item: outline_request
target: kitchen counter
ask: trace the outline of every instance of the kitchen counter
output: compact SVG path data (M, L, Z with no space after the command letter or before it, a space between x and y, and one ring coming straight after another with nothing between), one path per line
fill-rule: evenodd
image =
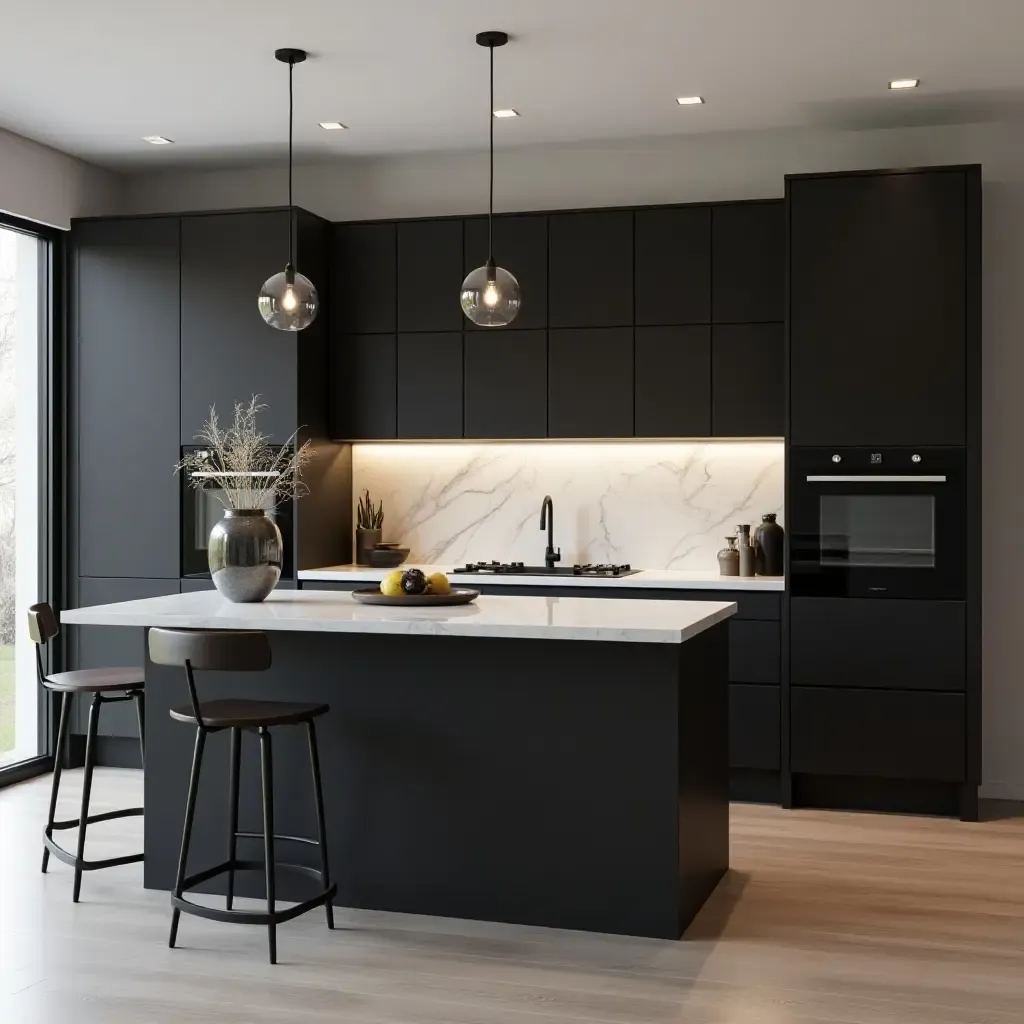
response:
M452 564L431 565L409 562L397 568L419 567L426 573L445 572L454 584L468 586L476 584L524 587L592 587L630 589L658 589L750 591L785 591L785 577L724 577L713 571L691 570L642 570L632 575L618 578L562 576L532 576L452 573ZM353 565L340 565L299 571L299 581L350 582L377 583L393 570Z
M679 938L729 867L729 619L737 609L733 601L484 595L470 606L403 608L360 605L343 591L276 591L264 604L236 605L211 590L66 611L60 616L65 625L266 630L273 662L265 672L195 672L199 701L229 697L323 702L331 709L317 721L331 868L339 906L674 939ZM195 733L168 713L189 700L184 669L146 662L145 806L145 887L166 890L173 888ZM273 729L277 832L308 837L314 828L305 731L284 727ZM198 872L223 860L226 790L204 784L194 820L189 868ZM261 820L260 776L244 752L239 819L249 829ZM276 895L285 902L310 896L307 879L281 874ZM217 733L206 743L215 776L226 764L228 739ZM258 872L239 873L236 894L263 898ZM316 848L291 843L289 858L318 868ZM198 890L221 894L224 879L209 879Z
M62 611L61 623L79 625L224 629L255 629L271 631L390 634L680 644L736 613L736 604L727 602L615 600L599 601L558 597L482 595L472 605L431 607L394 607L360 604L349 594L311 590L295 591L277 590L262 604L233 604L214 591L196 592Z

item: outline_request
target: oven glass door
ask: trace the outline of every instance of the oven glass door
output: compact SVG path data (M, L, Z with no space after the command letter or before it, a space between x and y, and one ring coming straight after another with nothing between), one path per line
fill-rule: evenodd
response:
M818 471L820 466L799 466L795 456L791 465L790 562L792 594L806 596L852 596L963 600L966 584L965 498L962 474L956 466L945 465L942 472L892 473Z

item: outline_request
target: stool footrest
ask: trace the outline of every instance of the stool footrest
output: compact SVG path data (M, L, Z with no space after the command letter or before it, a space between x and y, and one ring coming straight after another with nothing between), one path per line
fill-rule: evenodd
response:
M278 834L275 833L273 837L274 841L284 841L300 843L310 845L315 847L319 845L318 841L312 838ZM265 837L263 832L245 832L239 831L234 833L237 838L242 838L257 839L263 842Z
M145 808L137 807L106 812L87 816L85 820L85 825L128 817L143 816ZM82 821L77 818L68 820L56 821L51 826L52 830L62 830L80 827Z
M72 867L79 868L83 871L89 871L141 862L145 857L144 853L133 854L96 861L80 860L55 842L52 838L44 833L43 838L44 844L53 856Z
M171 894L172 907L185 913L217 921L259 925L279 924L293 919L309 911L332 901L337 893L337 883L332 884L310 899L278 911L257 911L231 910L206 906L186 899L184 895ZM183 881L182 892L227 871L266 870L264 861L236 859L224 862L189 876ZM275 870L301 873L320 881L320 870L306 865L276 862Z

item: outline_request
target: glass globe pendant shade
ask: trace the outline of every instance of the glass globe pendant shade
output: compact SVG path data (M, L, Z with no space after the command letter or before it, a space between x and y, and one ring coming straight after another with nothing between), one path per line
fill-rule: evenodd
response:
M270 326L283 331L300 331L309 326L317 316L319 305L318 293L311 281L298 272L289 264L284 271L271 276L263 285L258 300L259 310L263 318Z
M482 327L500 327L509 325L518 314L521 304L520 286L514 276L502 268L489 263L472 271L465 279L461 287L460 302L464 314L475 324Z

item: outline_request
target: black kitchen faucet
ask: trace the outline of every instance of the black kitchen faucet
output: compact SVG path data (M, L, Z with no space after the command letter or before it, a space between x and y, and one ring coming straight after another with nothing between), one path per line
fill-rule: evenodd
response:
M547 530L547 545L545 551L545 566L550 569L554 568L556 562L561 561L561 551L554 548L553 533L553 502L550 495L546 495L543 499L540 520L540 530Z

